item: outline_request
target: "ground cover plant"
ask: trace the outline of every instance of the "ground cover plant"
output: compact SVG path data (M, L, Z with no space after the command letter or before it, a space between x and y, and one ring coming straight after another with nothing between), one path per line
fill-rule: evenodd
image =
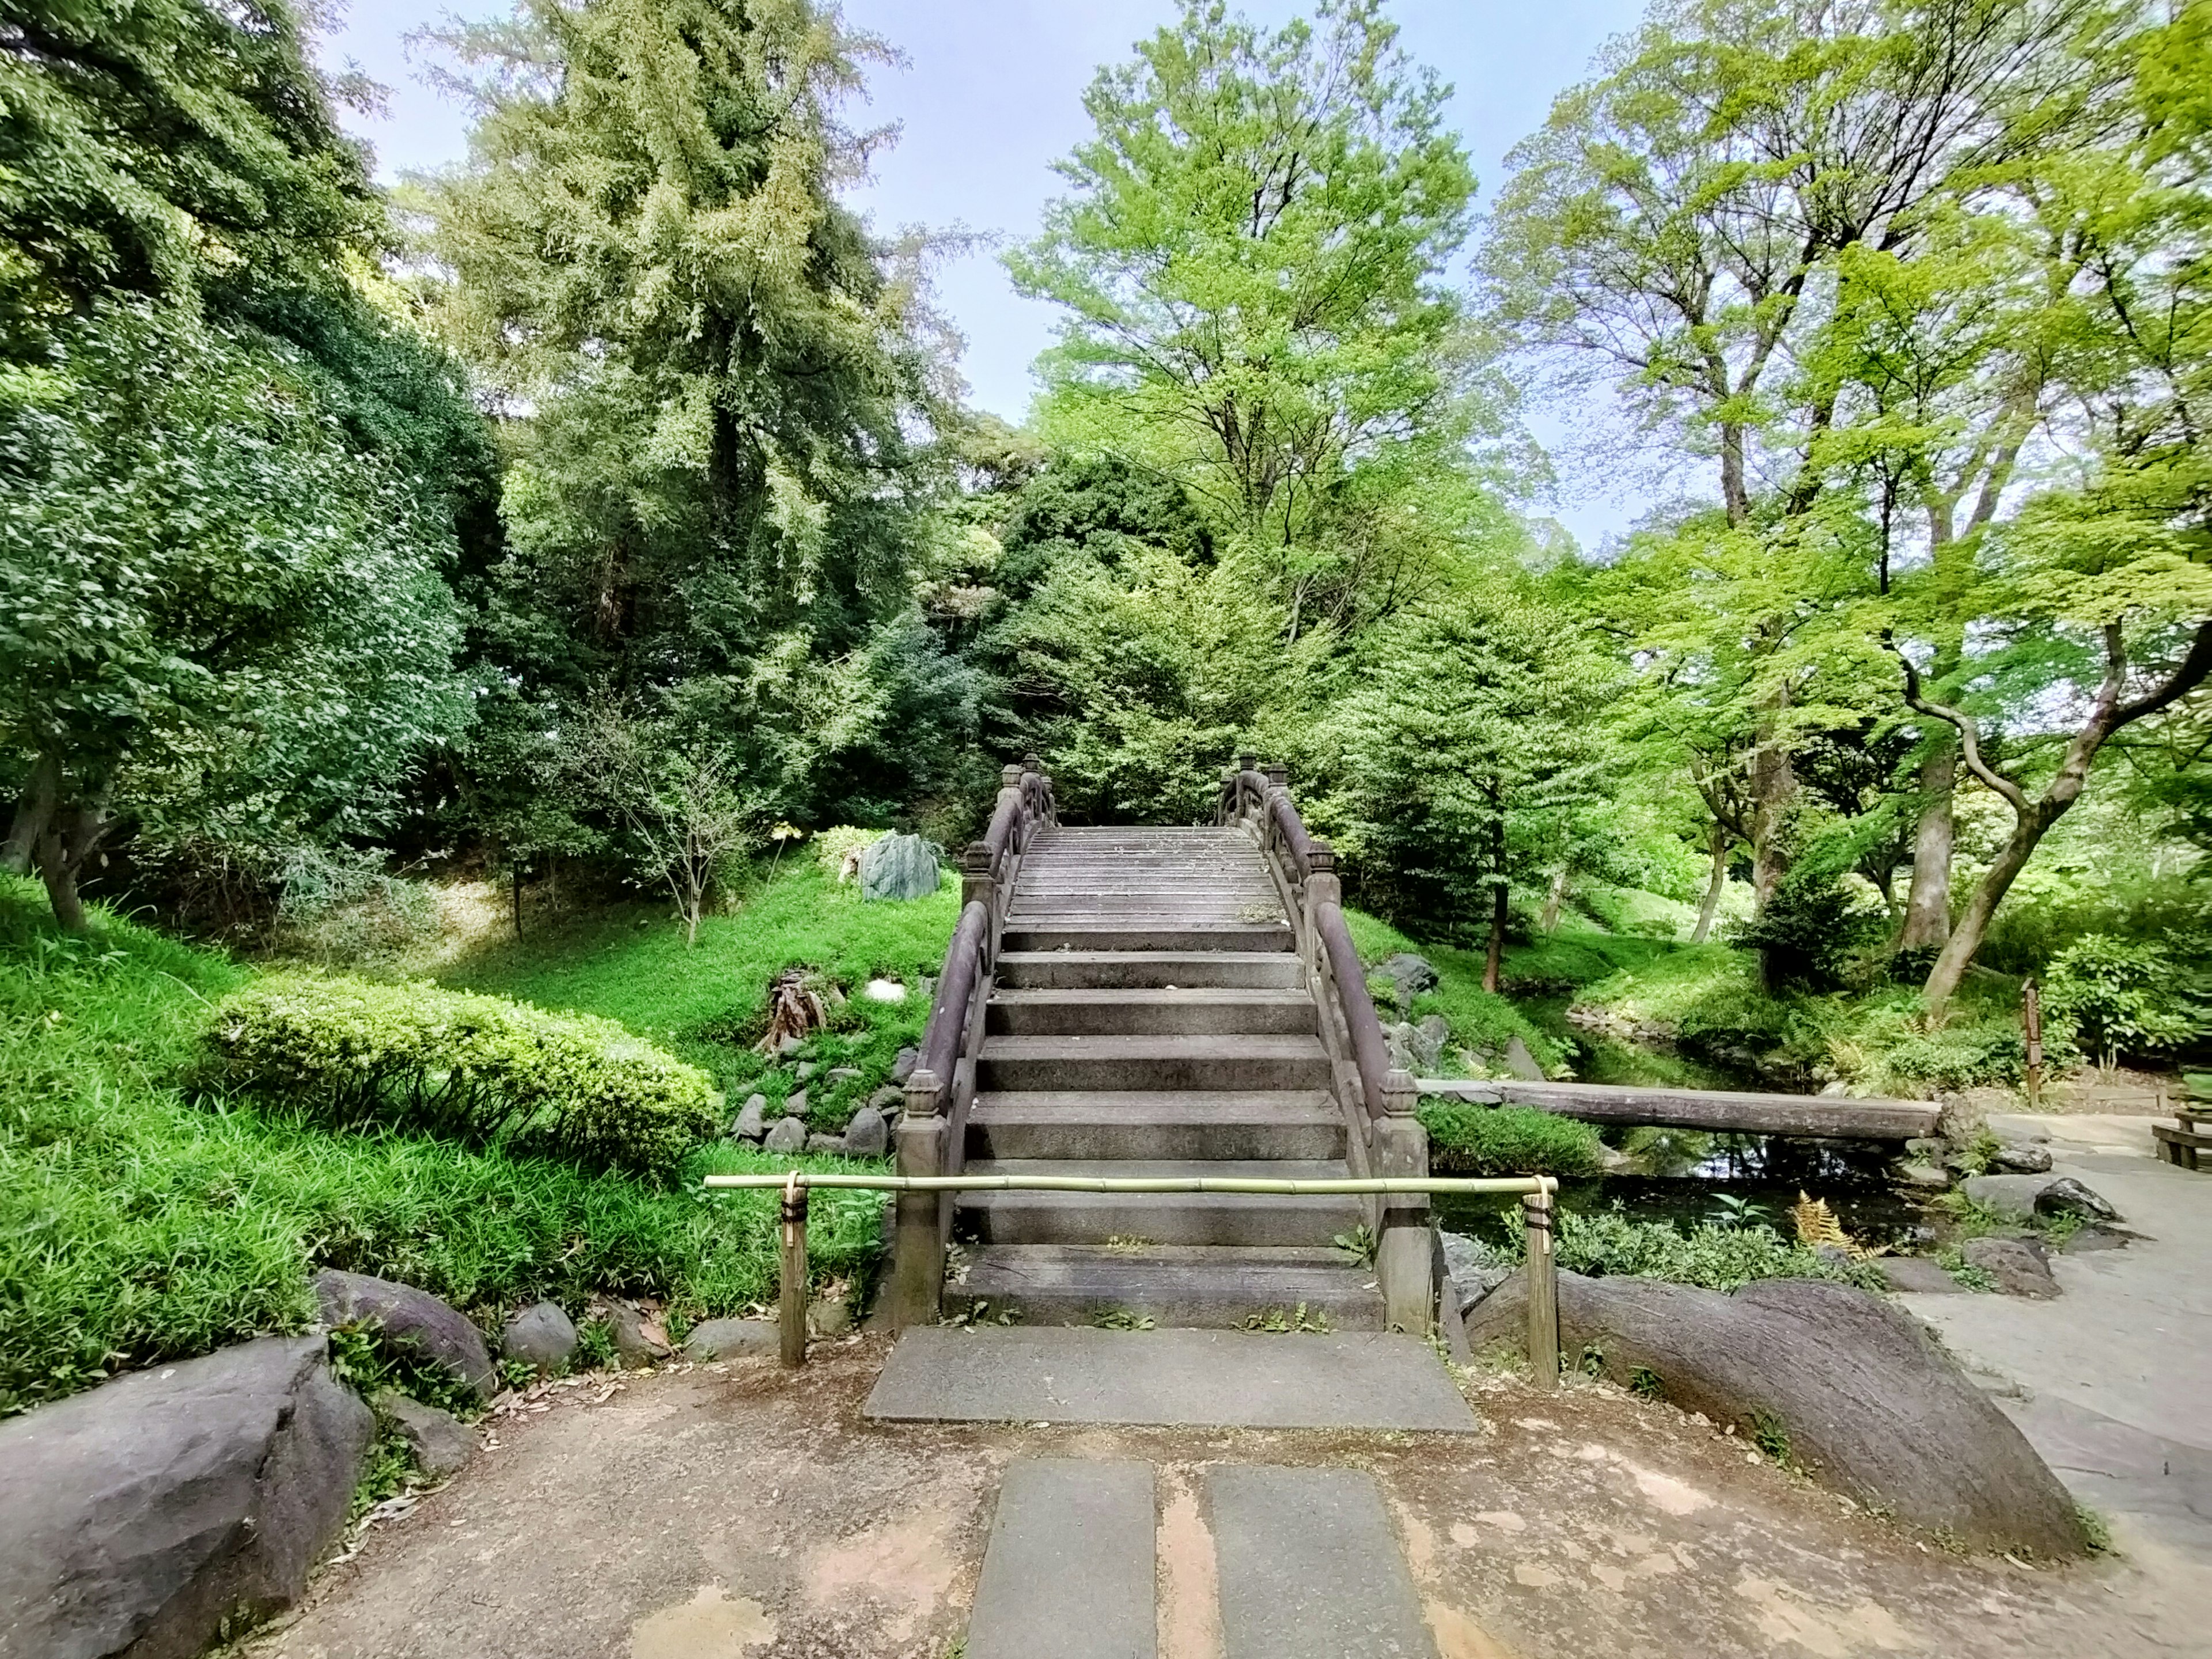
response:
M251 969L95 909L85 933L57 931L34 886L11 880L0 888L0 1413L11 1413L92 1384L113 1371L204 1352L263 1331L300 1329L312 1316L307 1274L323 1264L400 1279L443 1297L488 1324L516 1304L550 1296L575 1309L598 1290L661 1297L678 1319L738 1312L772 1294L776 1267L772 1194L703 1194L702 1174L828 1165L829 1159L780 1159L720 1142L699 1147L664 1179L603 1171L396 1130L339 1135L295 1115L219 1100L196 1105L178 1085L217 1003L252 978ZM824 1278L863 1272L877 1248L878 1203L825 1194L817 1199L811 1258Z
M1602 1167L1598 1133L1588 1125L1535 1109L1431 1099L1424 1102L1416 1114L1429 1133L1431 1170L1435 1173L1469 1176L1547 1174L1565 1176L1594 1175Z

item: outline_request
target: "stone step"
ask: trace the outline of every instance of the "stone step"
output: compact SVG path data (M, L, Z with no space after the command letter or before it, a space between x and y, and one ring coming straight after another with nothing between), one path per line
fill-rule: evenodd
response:
M1374 1476L1363 1469L1226 1464L1206 1470L1206 1508L1216 1552L1224 1659L1436 1659L1437 1652Z
M1361 1224L1364 1213L1355 1196L1222 1194L1122 1194L1012 1190L963 1192L956 1202L955 1232L984 1244L1103 1244L1114 1239L1158 1244L1250 1247L1325 1247ZM1346 1179L1348 1166L1338 1160L1190 1161L1150 1160L1079 1161L982 1160L966 1166L972 1174L1146 1176Z
M1317 1036L986 1036L978 1056L977 1088L986 1091L1053 1090L1184 1091L1325 1089L1332 1080L1330 1063Z
M1226 950L1194 952L1158 951L1000 952L995 969L997 985L1003 989L1164 988L1297 988L1304 981L1297 957L1275 951L1241 952Z
M1076 989L997 989L986 1008L986 1031L994 1035L1167 1036L1311 1034L1320 1029L1313 999L1303 989L1188 988Z
M1128 1331L1085 1328L918 1325L902 1333L862 1410L877 1421L1032 1422L1474 1433L1481 1427L1437 1353L1426 1340L1401 1334L1353 1331L1290 1335L1237 1330L1173 1328Z
M1156 1659L1156 1516L1152 1468L1143 1462L1042 1459L1014 1461L1006 1469L962 1652L971 1659Z
M1295 939L1288 923L1191 924L1165 921L1157 925L1091 922L1076 924L1041 921L1010 922L1001 936L1002 950L1020 952L1066 950L1082 951L1291 951Z
M1177 1328L1235 1328L1278 1315L1304 1329L1381 1330L1385 1310L1374 1273L1336 1249L1311 1248L1237 1249L1207 1246L989 1245L974 1251L957 1281L946 1285L947 1303L969 1309L985 1303L992 1313L1012 1311L1027 1325L1085 1325L1116 1313Z
M966 1156L975 1159L1333 1159L1345 1157L1346 1129L1341 1111L1327 1092L1252 1091L1169 1094L1144 1091L1054 1091L988 1092L975 1096L967 1121Z

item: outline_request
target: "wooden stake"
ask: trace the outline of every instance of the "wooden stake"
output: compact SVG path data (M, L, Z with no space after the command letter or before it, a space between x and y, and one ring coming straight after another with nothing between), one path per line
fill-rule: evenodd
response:
M2030 976L2024 984L2022 1009L2027 1059L2027 1103L2031 1111L2040 1110L2043 1060L2042 1027L2039 1003L2039 990L2033 978Z
M808 1191L794 1171L785 1186L781 1203L781 1276L780 1288L781 1360L785 1366L798 1367L805 1364L807 1337L807 1236Z
M1557 1390L1559 1378L1559 1343L1556 1269L1553 1231L1553 1200L1549 1191L1523 1197L1526 1257L1528 1343L1529 1358L1536 1385L1544 1391Z

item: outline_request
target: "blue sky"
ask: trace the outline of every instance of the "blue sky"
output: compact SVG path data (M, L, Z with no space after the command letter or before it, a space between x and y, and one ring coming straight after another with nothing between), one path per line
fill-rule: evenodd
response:
M1080 96L1099 64L1125 58L1132 42L1175 16L1173 0L1123 0L1113 5L1026 0L846 0L848 23L886 38L908 61L872 76L869 106L852 112L856 125L899 124L902 135L853 199L882 229L916 222L1018 238L1030 234L1060 181L1050 169L1086 132ZM1401 0L1392 9L1407 49L1455 87L1450 111L1488 194L1498 183L1504 152L1540 123L1554 94L1586 76L1592 57L1607 39L1635 25L1642 0ZM385 115L349 123L375 145L382 175L436 168L465 154L465 112L425 83L405 37L445 16L485 17L507 8L479 0L357 0L325 47L334 64L351 60L391 90ZM1018 297L988 247L950 263L937 274L940 301L968 339L963 368L975 404L1018 421L1030 402L1030 362L1053 337L1053 308ZM1591 489L1566 489L1556 511L1588 548L1623 527L1639 505ZM1243 9L1271 22L1309 8L1279 0L1249 0ZM1538 410L1531 424L1547 443L1565 434L1561 418Z

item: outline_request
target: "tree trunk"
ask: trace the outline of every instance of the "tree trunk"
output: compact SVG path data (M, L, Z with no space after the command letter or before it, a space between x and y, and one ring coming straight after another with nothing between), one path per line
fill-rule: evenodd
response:
M1563 902L1568 887L1569 868L1564 862L1555 872L1549 887L1540 924L1542 932L1548 935L1556 931Z
M22 875L30 871L39 842L52 817L60 773L58 762L51 754L42 754L35 765L16 808L4 848L0 848L0 866L11 874Z
M77 884L78 873L105 827L105 811L100 806L80 805L53 813L37 846L38 866L57 924L69 932L82 932L87 918Z
M1930 1016L1940 1016L1955 993L2002 900L2029 860L2039 842L2078 794L2078 787L2057 800L2047 796L2018 814L2014 831L1975 889L1943 946L1924 986L1923 997Z
M523 872L521 865L518 862L512 867L511 878L513 918L515 936L520 940L523 933L523 915L522 891Z
M1492 791L1492 848L1493 896L1482 988L1494 994L1501 988L1502 955L1510 900L1506 868L1506 825L1502 803Z
M1778 690L1768 705L1771 713L1761 722L1749 760L1748 772L1753 799L1754 915L1762 914L1792 861L1788 834L1790 812L1796 788L1790 753L1780 728L1780 714L1790 706L1787 688Z
M1698 916L1691 943L1699 945L1707 941L1726 884L1730 836L1717 820L1710 828L1709 839L1711 863L1708 885L1701 903Z
M1954 843L1953 802L1958 760L1956 742L1946 741L1924 757L1920 769L1918 788L1926 799L1918 823L1905 920L1897 946L1901 951L1941 949L1950 934L1950 871Z
M1502 876L1495 885L1482 988L1495 994L1500 990L1502 971L1502 954L1509 910L1509 892Z

